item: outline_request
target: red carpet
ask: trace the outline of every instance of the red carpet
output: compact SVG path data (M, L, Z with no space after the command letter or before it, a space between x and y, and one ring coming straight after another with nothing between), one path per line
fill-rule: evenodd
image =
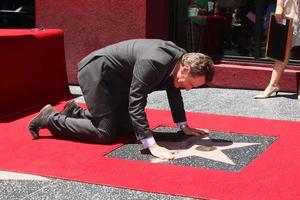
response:
M41 132L45 139L33 140L27 130L27 123L34 115L28 116L12 122L0 124L1 135L0 148L0 169L4 170L35 174L65 179L139 190L151 192L180 195L190 197L216 199L300 199L300 127L298 122L259 119L208 114L188 113L187 116L192 126L222 131L271 136L278 136L277 140L261 155L240 172L235 172L179 166L164 164L156 164L140 161L133 161L114 158L107 158L102 156L123 144L119 143L112 145L97 145L54 139L50 137L48 131ZM151 128L160 125L173 126L169 111L147 110ZM62 105L56 107L61 110Z

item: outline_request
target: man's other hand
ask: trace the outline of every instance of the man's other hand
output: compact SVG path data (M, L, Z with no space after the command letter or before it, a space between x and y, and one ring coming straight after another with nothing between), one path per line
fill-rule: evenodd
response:
M198 129L192 128L188 126L187 126L181 130L187 135L196 136L205 136L209 134L209 130L205 129Z
M159 158L163 160L171 160L175 159L175 155L173 155L177 152L173 150L170 150L166 148L160 146L155 143L155 144L149 147L149 149L152 155Z
M277 23L281 23L283 21L284 15L283 10L284 10L282 6L281 5L277 5L276 11L275 14L275 18L277 22Z

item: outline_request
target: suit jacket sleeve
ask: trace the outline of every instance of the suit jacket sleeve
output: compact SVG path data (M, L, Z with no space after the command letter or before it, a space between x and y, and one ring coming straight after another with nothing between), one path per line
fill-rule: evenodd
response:
M169 81L166 89L169 103L171 110L172 115L174 123L182 122L186 121L185 111L180 89L174 87L174 85L172 81Z
M157 68L152 65L151 61L145 60L141 60L136 63L133 72L133 76L129 93L129 112L132 122L133 127L137 138L139 140L152 136L152 132L149 128L149 125L147 120L145 111L145 107L147 103L147 98L148 94L152 91L152 87L156 85L160 78L159 73Z

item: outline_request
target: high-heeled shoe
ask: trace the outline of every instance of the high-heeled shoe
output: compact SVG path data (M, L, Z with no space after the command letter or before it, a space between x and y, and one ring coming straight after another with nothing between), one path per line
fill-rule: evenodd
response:
M280 89L279 87L270 87L270 88L265 90L259 94L253 97L256 99L260 99L269 98L274 92L276 97L276 95L277 95Z

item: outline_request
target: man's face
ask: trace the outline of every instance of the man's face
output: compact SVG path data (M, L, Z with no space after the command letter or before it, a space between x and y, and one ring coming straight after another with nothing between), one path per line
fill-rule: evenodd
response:
M176 75L174 78L174 86L177 88L182 88L188 91L189 90L196 87L199 87L205 84L205 76L203 75L195 77L193 77L189 75L190 67L188 66L181 66Z

